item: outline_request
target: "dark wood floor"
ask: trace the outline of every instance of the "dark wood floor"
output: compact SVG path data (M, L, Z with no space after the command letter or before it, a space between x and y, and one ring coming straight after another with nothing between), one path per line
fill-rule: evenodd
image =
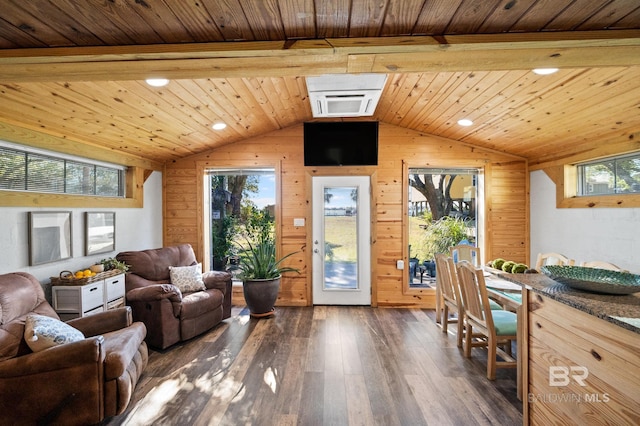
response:
M133 400L124 414L108 420L105 425L200 425L204 424L225 425L475 425L485 424L522 425L522 405L516 396L515 370L499 370L496 381L486 380L485 351L474 348L472 358L467 360L456 346L454 334L445 335L434 321L434 311L405 309L381 309L362 307L317 307L311 308L279 307L275 318L259 320L250 319L246 310L235 309L232 317L210 332L161 352L150 350L149 363L134 393Z

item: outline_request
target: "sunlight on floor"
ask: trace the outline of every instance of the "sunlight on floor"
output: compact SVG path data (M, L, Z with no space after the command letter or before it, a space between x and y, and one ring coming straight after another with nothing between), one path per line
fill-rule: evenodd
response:
M193 388L192 384L188 383L186 376L182 375L179 378L168 380L153 388L127 417L127 419L124 423L128 425L147 425L152 423L161 417L166 408L166 404L176 397L179 391L185 388Z
M272 367L268 367L265 371L263 377L263 379L265 383L275 395L276 391L277 393L277 370L273 371Z

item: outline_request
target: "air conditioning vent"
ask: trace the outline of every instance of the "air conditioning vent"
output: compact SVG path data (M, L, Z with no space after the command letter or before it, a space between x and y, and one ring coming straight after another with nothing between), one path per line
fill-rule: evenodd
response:
M350 91L348 92L343 91L339 92L313 92L309 93L314 117L344 117L367 116L373 115L376 106L381 94L381 91Z
M347 117L370 116L374 113L382 92L387 76L382 74L339 75L326 75L318 77L307 77L307 84L311 106L314 117Z

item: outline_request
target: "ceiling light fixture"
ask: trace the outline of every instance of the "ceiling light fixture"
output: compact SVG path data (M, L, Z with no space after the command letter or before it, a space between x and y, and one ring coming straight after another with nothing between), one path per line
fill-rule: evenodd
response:
M469 119L459 119L457 123L462 126L466 126L465 127L473 125L473 121Z
M146 83L151 86L156 87L162 87L168 84L169 80L164 78L148 78L150 79L146 79Z
M558 68L536 68L538 69L533 69L533 72L538 75L549 75L554 73L558 71Z
M226 128L227 126L225 123L221 122L217 122L213 124L212 127L215 130L222 130Z

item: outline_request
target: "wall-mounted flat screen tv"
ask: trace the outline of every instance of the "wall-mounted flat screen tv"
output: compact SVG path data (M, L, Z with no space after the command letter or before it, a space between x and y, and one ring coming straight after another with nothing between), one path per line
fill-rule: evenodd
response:
M369 166L378 164L378 121L355 121L353 122L304 122L304 166Z

